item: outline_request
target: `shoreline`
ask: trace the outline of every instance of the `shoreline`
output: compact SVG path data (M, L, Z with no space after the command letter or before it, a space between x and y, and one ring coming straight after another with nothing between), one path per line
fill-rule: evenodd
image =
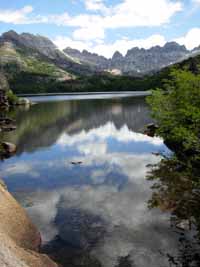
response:
M90 95L119 95L136 96L146 96L151 95L151 92L149 91L109 91L111 92L105 91L101 91L103 92L78 92L60 93L55 93L57 92L52 93L48 93L30 94L15 94L19 97L30 97L47 96L77 96L81 95L85 96Z
M130 97L135 98L141 98L146 97L151 95L151 91L142 91L132 92L126 91L128 92L92 92L72 93L59 93L39 94L34 94L18 95L18 97L23 97L28 100L34 103L42 102L63 101L78 100L82 100L109 99L114 98L112 99L122 98L126 98Z
M0 266L14 267L18 266L29 267L33 266L42 267L58 267L58 265L50 259L48 255L40 253L41 239L40 233L36 227L31 221L26 212L22 207L8 191L4 183L0 178L0 212L1 216L0 225L0 252L1 250L0 259Z

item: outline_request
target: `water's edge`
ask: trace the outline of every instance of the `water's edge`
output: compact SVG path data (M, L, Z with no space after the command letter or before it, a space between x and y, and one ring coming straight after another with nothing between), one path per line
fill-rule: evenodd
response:
M71 96L72 95L78 96L79 95L109 95L116 96L120 95L135 96L147 96L151 94L151 92L149 91L120 91L122 92L116 91L111 92L103 91L101 92L79 92L59 93L48 93L30 94L17 94L17 96L22 97L27 97L32 96L30 97L39 96L48 96L67 95Z

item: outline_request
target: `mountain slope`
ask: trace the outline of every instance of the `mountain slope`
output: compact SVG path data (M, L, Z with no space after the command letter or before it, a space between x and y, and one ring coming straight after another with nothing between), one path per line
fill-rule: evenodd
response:
M58 83L69 82L75 79L81 75L89 75L93 74L90 67L83 64L78 63L71 58L62 53L48 38L37 35L27 34L29 33L18 34L14 31L10 31L3 34L0 38L0 65L8 80L11 87L15 93L26 93L31 92L36 93L41 92L54 91L54 88Z
M28 73L24 73L20 76L16 76L15 79L10 80L10 86L13 91L17 93L30 93L71 92L82 92L89 91L93 92L106 91L127 91L150 90L158 87L162 88L166 79L170 79L170 73L174 70L188 70L194 73L200 73L200 56L190 58L182 62L166 68L156 73L150 75L146 75L142 77L122 76L114 76L108 73L100 73L95 75L89 76L80 76L75 79L70 80L66 81L59 81L51 78L51 80L44 78L40 80L34 79L34 75L30 77Z
M19 54L23 56L30 56L40 60L45 61L49 63L54 64L65 71L76 74L86 74L91 72L89 67L82 64L79 64L59 50L48 38L38 35L33 35L28 33L18 34L14 31L10 31L3 34L0 38L0 44L1 52L5 46L9 46Z

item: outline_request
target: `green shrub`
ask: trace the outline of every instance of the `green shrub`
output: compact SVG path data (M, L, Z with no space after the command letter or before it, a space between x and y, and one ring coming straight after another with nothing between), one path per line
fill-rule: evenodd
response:
M151 107L153 116L159 124L158 134L164 138L165 140L169 140L170 142L179 144L180 152L192 151L200 154L200 84L200 75L196 75L188 71L181 71L174 71L172 72L169 80L165 81L163 89L157 89L152 91L152 95L147 100Z
M11 91L13 90L9 90L7 93L8 100L9 104L14 105L18 102L18 97Z

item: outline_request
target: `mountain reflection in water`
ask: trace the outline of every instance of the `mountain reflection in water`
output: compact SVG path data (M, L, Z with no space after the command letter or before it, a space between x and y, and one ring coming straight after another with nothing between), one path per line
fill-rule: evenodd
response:
M1 163L1 175L4 179L9 189L26 208L30 216L41 232L44 244L42 250L64 266L85 266L120 267L124 266L149 267L158 267L173 266L169 259L168 255L176 255L178 251L178 235L170 229L170 212L163 213L158 209L148 209L148 202L152 194L151 188L152 182L146 179L149 164L157 164L161 157L154 154L159 153L169 153L161 139L147 137L141 133L147 123L151 122L148 109L143 99L126 98L122 99L69 101L61 102L42 103L33 106L27 111L22 110L12 111L11 116L16 117L18 127L16 131L1 137L17 144L18 150L17 155Z

